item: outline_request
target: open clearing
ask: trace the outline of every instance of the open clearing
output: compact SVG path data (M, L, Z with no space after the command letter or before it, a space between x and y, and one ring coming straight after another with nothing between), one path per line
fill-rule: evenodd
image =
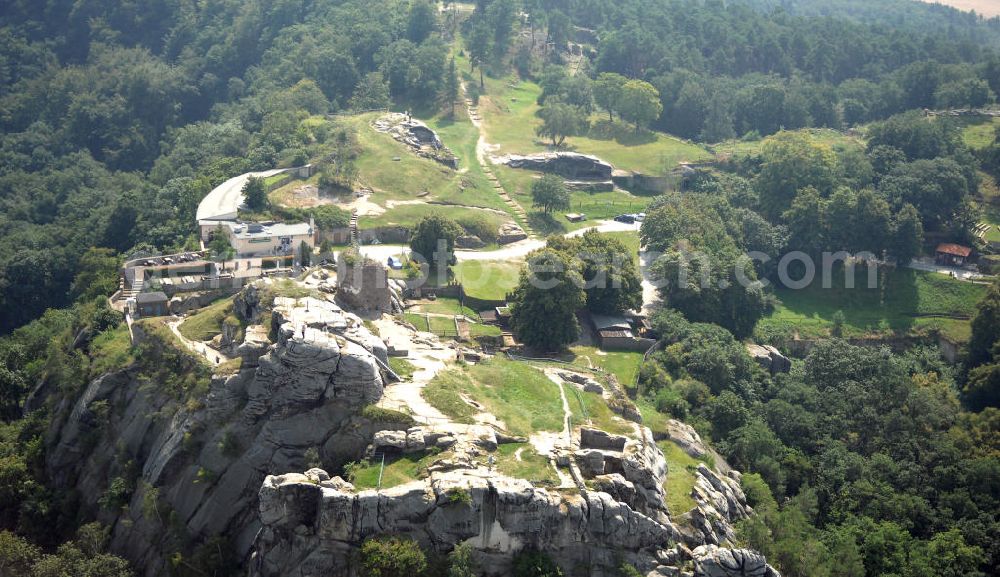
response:
M986 293L987 286L956 280L942 274L905 269L887 270L885 280L879 283L881 288L865 289L866 273L859 269L856 279L856 289L846 289L842 278L834 277L831 288L823 289L818 281L806 289L798 290L776 288L775 293L782 302L772 314L760 321L757 331L762 335L792 331L804 338L828 337L833 326L833 317L838 310L843 312L845 321L842 332L846 338L890 334L915 334L938 330L955 341L967 341L970 334L969 317L975 314L975 306Z
M696 162L711 158L711 154L702 147L662 133L647 131L636 133L630 126L617 122L611 125L603 115L596 113L592 116L593 127L587 135L574 136L567 139L562 149L595 155L610 163L619 169L636 171L652 175L666 174L681 162ZM494 154L524 154L548 151L550 145L535 135L535 128L542 122L536 115L539 109L537 102L542 88L533 82L523 81L512 75L502 78L486 78L486 93L480 97L479 110L483 118L487 140L498 147ZM478 83L479 77L468 74L468 66L465 60L464 75L468 83Z
M515 435L528 436L539 431L559 431L563 429L563 411L559 387L537 369L525 364L496 357L486 362L462 369L458 368L439 373L423 391L423 396L437 410L459 422L472 423L474 415L483 412L491 413L506 425L506 430ZM463 399L466 397L480 404L483 410L478 410Z

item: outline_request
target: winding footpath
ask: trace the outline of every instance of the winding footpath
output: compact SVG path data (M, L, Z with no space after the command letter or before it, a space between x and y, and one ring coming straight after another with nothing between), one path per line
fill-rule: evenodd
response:
M486 176L494 190L498 195L517 217L526 234L530 237L536 236L529 223L527 213L522 206L507 193L492 170L487 151L491 148L485 137L482 119L479 114L478 107L468 95L466 84L463 80L461 87L464 97L466 109L471 123L475 126L479 134L476 149L476 158Z

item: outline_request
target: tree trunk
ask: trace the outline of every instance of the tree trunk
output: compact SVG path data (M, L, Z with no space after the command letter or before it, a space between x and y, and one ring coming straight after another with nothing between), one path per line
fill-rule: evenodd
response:
M481 91L485 90L484 78L483 73L483 68L481 64L479 69L480 73L480 85Z
M609 114L609 121L612 122L614 122L612 109L609 108L608 110Z

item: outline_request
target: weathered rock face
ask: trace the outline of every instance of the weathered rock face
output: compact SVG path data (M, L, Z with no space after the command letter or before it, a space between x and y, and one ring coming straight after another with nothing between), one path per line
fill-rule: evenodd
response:
M242 345L261 354L235 376L212 378L207 394L191 400L179 396L163 383L147 382L137 367L108 375L89 383L78 397L54 399L53 420L47 435L46 466L51 479L64 490L73 490L82 496L82 508L113 528L111 549L131 560L149 576L169 574L167 558L177 550L189 555L197 545L215 534L228 537L239 559L248 553L259 527L257 496L267 472L305 469L307 449L317 449L321 461L337 467L362 455L373 434L387 424L374 425L358 415L363 406L380 398L383 386L377 358L385 356L384 344L365 329L360 319L318 299L276 299L272 314L278 343ZM125 478L132 489L126 508L101 509L98 503L114 476ZM252 293L244 293L241 308L247 314L261 305L252 303ZM248 328L258 340L267 336L261 325Z
M694 562L695 577L780 577L779 573L767 563L763 555L754 551L743 549L726 549L711 545L705 545L692 550L692 558Z
M544 550L565 567L589 567L592 575L612 575L622 560L650 570L657 565L651 551L666 547L674 534L673 529L638 513L605 492L587 492L582 495L564 495L533 487L529 482L496 475L485 477L466 471L456 471L386 490L354 493L305 482L294 476L267 477L260 491L261 529L251 561L251 576L264 577L290 575L335 577L356 575L356 567L349 561L351 553L367 537L388 532L410 536L427 549L447 552L459 543L468 542L482 561L481 568L490 576L509 576L511 554L529 547Z
M456 248L465 249L476 249L484 247L487 244L477 236L473 235L463 235L456 238L455 244Z
M393 298L399 299L399 295L395 294L388 277L388 270L380 263L365 260L359 257L356 262L349 262L342 252L338 259L338 282L337 299L350 309L369 312L391 313L398 312L394 309Z
M520 168L556 174L575 181L587 180L594 181L611 181L613 168L610 164L594 156L571 152L553 152L522 156L513 155L499 159L500 163L505 164L513 168Z
M372 125L376 131L386 133L407 146L417 155L435 160L453 169L458 169L458 158L442 142L436 133L424 123L400 113L389 113L374 121Z
M791 368L791 361L773 346L748 343L746 346L748 352L755 361L763 368L769 371L772 375L781 372L788 373Z
M746 503L746 499L739 482L739 473L732 470L728 476L720 475L711 470L704 464L700 464L696 471L696 478L692 496L696 503L696 507L681 517L684 521L681 530L685 537L685 541L692 546L702 544L718 545L735 541L736 536L733 529L733 523L746 518L753 514L753 510Z
M529 237L520 226L512 222L508 222L501 225L498 230L498 234L497 243L501 245L512 243L527 239Z

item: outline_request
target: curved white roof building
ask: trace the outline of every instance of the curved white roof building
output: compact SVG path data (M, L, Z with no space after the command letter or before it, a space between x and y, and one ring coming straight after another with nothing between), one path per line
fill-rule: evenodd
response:
M265 178L294 169L275 169L266 171L246 173L223 182L204 197L197 210L196 217L201 226L211 225L218 221L228 221L237 219L239 207L246 202L241 191L250 177Z

